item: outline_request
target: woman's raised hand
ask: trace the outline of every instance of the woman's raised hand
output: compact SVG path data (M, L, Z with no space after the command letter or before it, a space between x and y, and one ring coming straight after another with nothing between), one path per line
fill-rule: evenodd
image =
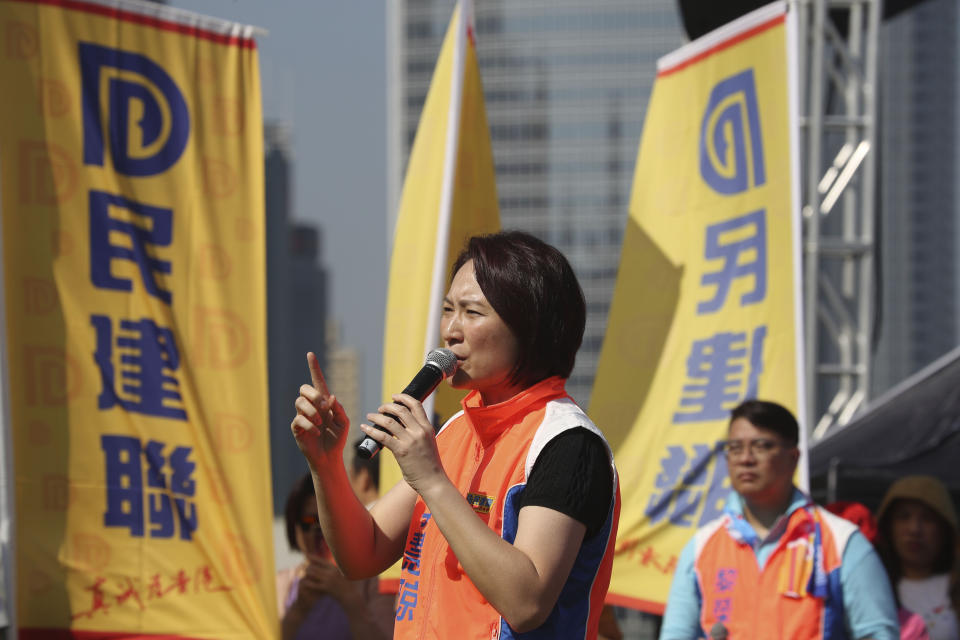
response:
M317 359L314 353L310 352L306 355L312 381L311 385L304 384L300 388L300 394L295 402L297 413L291 424L291 430L301 451L312 469L331 460L342 466L342 453L349 428L349 421L342 406L328 389Z

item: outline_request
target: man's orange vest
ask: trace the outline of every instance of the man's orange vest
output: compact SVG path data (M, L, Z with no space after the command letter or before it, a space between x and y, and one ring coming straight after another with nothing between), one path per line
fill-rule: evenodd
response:
M743 517L728 513L702 528L696 534L694 567L698 588L702 597L701 626L707 637L718 623L725 626L731 639L827 639L846 638L840 577L840 567L844 549L856 526L810 503L789 515L784 534L762 569L750 544L744 539L737 521Z
M568 580L546 623L532 632L517 635L476 589L432 519L421 498L416 503L404 550L394 637L400 639L485 640L519 638L595 638L604 596L609 585L619 508L619 490L611 457L611 470L614 480L614 495L603 530L583 542ZM602 436L583 411L566 395L563 378L552 377L538 383L507 402L487 407L481 406L478 393L470 393L462 402L463 410L448 421L438 435L437 442L446 473L485 523L509 543L515 539L519 509L517 502L538 454L551 439L569 428L584 427Z

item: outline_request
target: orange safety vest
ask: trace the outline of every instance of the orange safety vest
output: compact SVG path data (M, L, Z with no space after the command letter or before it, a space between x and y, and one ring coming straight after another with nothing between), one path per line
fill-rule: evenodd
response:
M742 516L727 513L703 527L696 533L694 571L702 602L700 624L707 637L718 623L723 624L732 640L761 639L827 639L846 638L840 577L840 567L844 550L856 526L809 502L789 515L784 534L761 570L752 545L743 538Z
M403 556L394 639L505 640L515 638L596 638L601 608L609 585L619 510L619 488L611 454L614 494L603 529L584 541L558 601L546 622L533 632L517 634L475 588L431 517L424 502L418 497L409 529ZM437 443L445 471L483 521L509 543L515 539L519 509L517 503L539 452L553 438L569 428L583 427L603 436L579 407L566 395L563 379L553 376L533 386L504 403L481 407L479 394L472 392L462 402L463 410L450 419L438 434Z

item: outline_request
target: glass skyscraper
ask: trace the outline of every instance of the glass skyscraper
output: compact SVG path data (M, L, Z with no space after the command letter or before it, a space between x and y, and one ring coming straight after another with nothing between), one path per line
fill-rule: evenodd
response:
M322 264L322 231L311 225L297 222L292 218L291 187L294 169L290 144L291 128L285 123L267 122L264 127L265 141L265 194L267 265L267 299L269 398L269 424L274 514L282 515L286 495L306 469L302 456L289 432L289 425L293 415L291 396L304 381L304 354L310 350L315 351L322 367L327 365L324 338L327 309L328 274Z
M553 0L485 0L475 5L476 39L495 162L502 226L531 232L562 250L575 268L587 299L587 329L567 390L581 403L588 404L617 270L635 163L645 111L656 72L656 60L686 42L675 0ZM389 90L389 151L390 217L395 215L403 174L442 41L455 5L452 0L407 0L388 4L388 77L393 84Z
M879 270L877 340L873 385L875 397L960 344L958 297L960 293L958 251L960 236L957 148L960 112L958 97L960 38L960 7L956 0L927 0L885 22L880 33L879 88L879 117L880 165L878 179L878 211L881 233L877 240Z

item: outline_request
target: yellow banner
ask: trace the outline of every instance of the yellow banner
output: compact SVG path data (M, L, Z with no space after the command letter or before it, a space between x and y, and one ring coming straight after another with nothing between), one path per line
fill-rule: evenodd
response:
M697 527L720 515L730 488L725 460L720 451L732 407L748 397L776 400L795 411L800 407L798 295L798 213L793 194L796 151L792 143L786 8L781 3L759 10L692 43L660 61L639 151L620 268L589 411L614 446L623 500L609 601L653 612L662 612L678 555Z
M18 623L21 638L61 637L66 628L75 638L155 635L190 638L267 638L278 633L274 576L267 411L263 154L258 61L251 28L157 7L111 2L41 0L0 2L0 87L4 282L14 458Z
M500 223L491 145L473 34L471 2L460 2L453 14L437 62L410 155L394 235L386 312L383 364L383 399L401 391L423 364L427 352L441 343L438 322L452 264L470 236L499 231ZM458 410L462 394L443 384L437 390L435 408L439 420L445 420ZM381 488L386 490L401 479L400 470L386 449L381 460ZM399 563L383 577L399 579Z

